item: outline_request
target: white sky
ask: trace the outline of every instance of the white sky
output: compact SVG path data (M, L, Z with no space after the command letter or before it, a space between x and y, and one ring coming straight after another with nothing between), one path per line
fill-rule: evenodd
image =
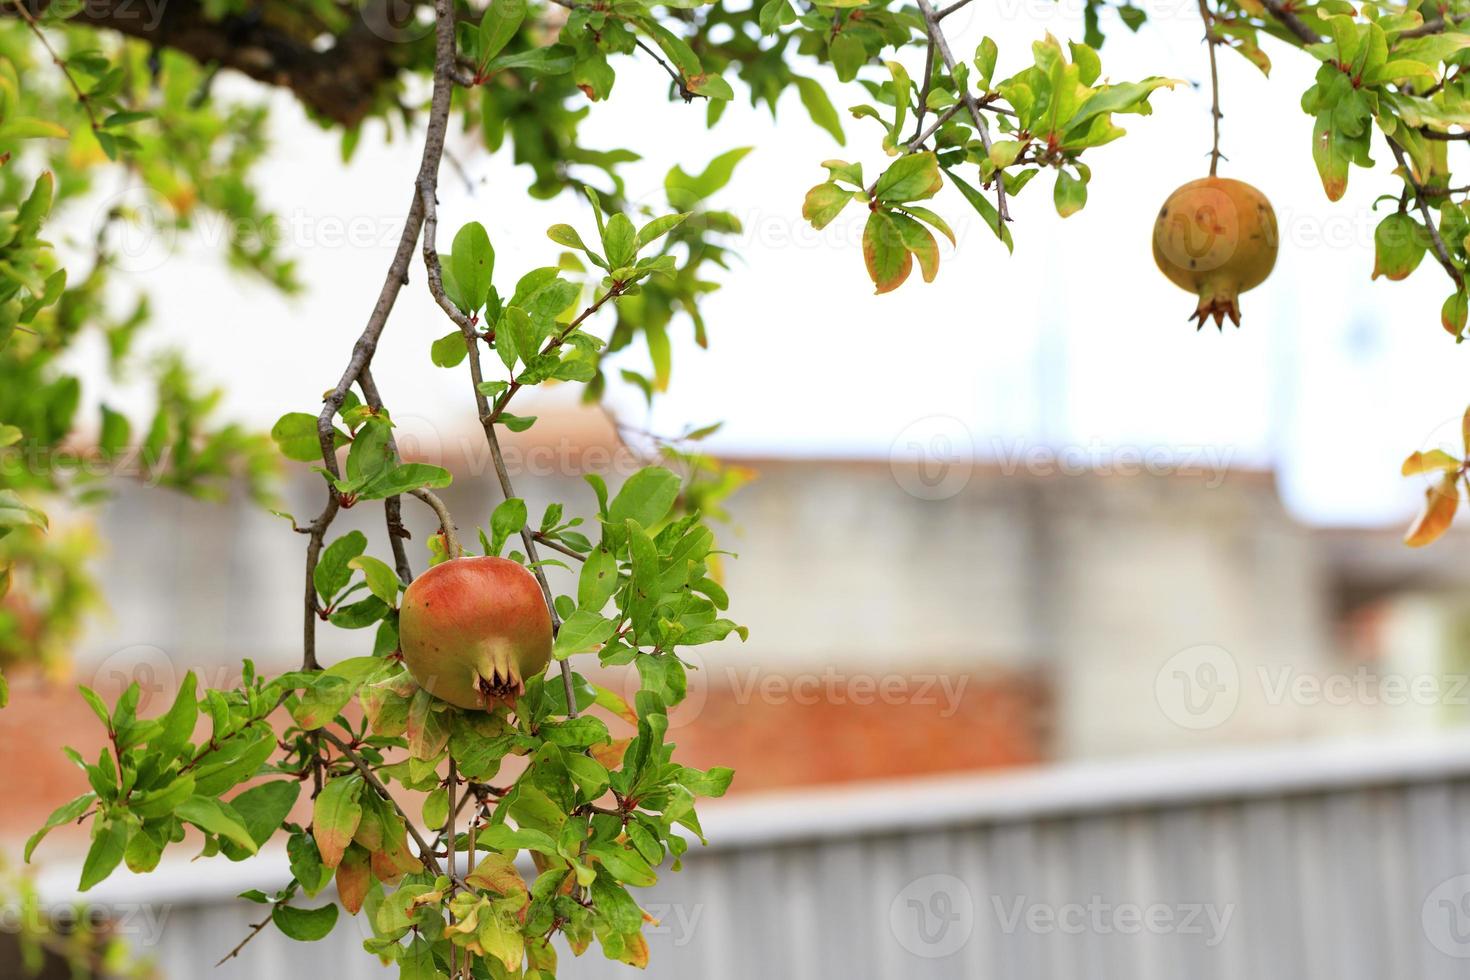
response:
M1196 333L1186 318L1196 302L1155 270L1149 246L1153 215L1171 188L1206 172L1209 143L1208 91L1188 87L1155 93L1152 117L1118 117L1130 135L1085 156L1095 173L1086 209L1064 222L1051 207L1051 174L1041 174L1014 205L1016 252L1011 258L952 190L935 204L961 237L958 251L944 244L939 280L926 286L916 273L897 293L874 297L857 246L865 213L853 206L820 236L799 218L804 191L824 177L821 159L861 160L871 175L884 165L875 123L847 119L848 146L840 147L807 120L793 92L782 102L780 123L738 99L716 131L703 128L704 109L664 101L665 77L654 64L622 62L611 104L595 108L582 130L589 146L635 148L646 160L624 170L632 195L661 195L663 173L675 162L694 172L724 148L756 145L716 203L740 213L749 228L740 249L746 262L706 304L712 350L697 351L686 324L677 325L673 384L653 422L663 432L725 418L712 447L739 453L886 456L897 434L916 419L943 414L961 419L983 457L1038 443L1095 452L1206 447L1237 465L1278 465L1285 499L1296 514L1320 522L1389 522L1406 518L1422 488L1396 475L1403 455L1455 430L1467 397L1460 352L1437 324L1448 281L1429 258L1407 283L1370 282L1374 196L1397 191L1386 146L1376 145L1377 173L1354 170L1347 198L1327 202L1310 158L1311 121L1298 107L1316 62L1268 41L1276 66L1270 83L1239 56L1222 50L1224 175L1250 180L1272 199L1284 234L1272 279L1243 298L1244 328ZM336 139L304 123L288 98L277 97L277 152L262 172L267 200L287 217L309 293L287 301L224 270L212 250L187 242L170 258L146 252L138 270L152 274L158 338L183 344L206 373L229 386L228 412L264 427L286 410L310 410L336 380L377 293L407 204L419 149L409 140L382 145L380 129L370 131L350 168L338 167ZM498 251L496 281L504 294L522 272L555 259L543 229L560 220L589 228L591 215L580 200L531 201L507 150L492 158L458 137L450 145L478 186L473 195L448 165L441 180L441 250L465 220L484 222ZM374 363L377 380L400 421L414 415L437 427L467 426L465 380L429 364L428 344L450 327L428 299L418 261ZM1196 5L1155 2L1139 36L1105 19L1104 74L1120 81L1161 73L1195 83L1208 75ZM1000 78L1029 63L1029 42L1046 32L1080 38L1080 0L979 0L945 23L962 58L987 31L1000 43ZM859 85L829 88L839 109L866 100Z

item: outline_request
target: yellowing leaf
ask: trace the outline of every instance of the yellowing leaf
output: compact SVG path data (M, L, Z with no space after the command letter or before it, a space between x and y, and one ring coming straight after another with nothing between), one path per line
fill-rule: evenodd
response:
M528 891L525 881L515 867L513 857L497 852L492 852L484 857L465 879L467 883L481 889L504 895L515 893L524 893Z
M1436 471L1456 470L1462 462L1443 450L1434 449L1427 452L1416 451L1404 461L1401 472L1403 476L1409 476Z
M865 228L863 239L863 254L869 275L876 287L876 293L881 294L894 290L907 279L912 267L912 258L891 215L885 210L876 210L871 213Z
M1405 543L1411 547L1422 547L1438 539L1451 525L1458 506L1457 476L1453 473L1444 473L1436 485L1426 490L1425 506L1405 536Z
M353 774L329 781L315 800L313 816L313 831L324 866L335 868L341 863L346 849L357 831L363 812L359 799L363 786L361 775Z
M356 915L360 911L372 881L372 875L368 851L356 845L351 845L345 852L336 872L336 884L340 901L350 914Z

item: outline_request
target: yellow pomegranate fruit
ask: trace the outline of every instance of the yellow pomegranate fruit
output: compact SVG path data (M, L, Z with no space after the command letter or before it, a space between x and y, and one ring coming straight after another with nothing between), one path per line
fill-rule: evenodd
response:
M1226 315L1239 327L1238 295L1262 283L1272 271L1278 251L1278 233L1274 211L1262 192L1241 181L1211 176L1184 184L1170 195L1158 213L1153 234L1153 251L1157 266L1171 282L1198 295L1200 301L1193 315L1199 329L1210 316L1221 330Z
M430 568L404 591L400 613L400 644L407 667L418 684L440 699L461 708L485 710L511 705L524 690L524 681L543 672L551 658L552 625L540 587L530 572L519 563L498 557L467 557L447 561Z

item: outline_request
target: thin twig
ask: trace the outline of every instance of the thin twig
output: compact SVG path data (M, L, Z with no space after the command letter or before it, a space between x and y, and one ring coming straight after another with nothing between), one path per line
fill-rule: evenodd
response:
M21 16L37 39L50 56L54 64L62 72L88 117L91 129L95 132L100 131L100 125L89 97L81 88L75 77L47 38L32 14L25 5L24 0L11 0L11 4Z
M323 511L308 527L309 540L306 557L302 669L308 671L320 669L316 657L316 625L320 611L317 598L314 576L327 530L341 507L335 488L328 486L327 502Z
M1434 222L1426 199L1425 190L1415 177L1402 149L1394 139L1385 137L1403 174L1403 178L1413 190L1416 203L1429 235L1436 258L1455 284L1458 290L1464 290L1464 276L1454 262Z
M541 531L535 531L531 535L536 541L557 552L580 561L586 561L586 556L557 541L546 536Z
M428 504L434 511L440 523L441 531L445 539L446 553L450 558L458 558L464 554L457 536L453 520L446 506L438 496L425 488L417 488L409 491L410 495Z
M955 115L967 108L963 103L956 103L938 114L929 127L910 140L906 145L906 150L911 152L924 144L946 123Z
M540 351L538 356L544 356L556 352L579 327L608 301L622 295L625 284L618 281L605 293L585 309L562 330L550 339ZM519 380L513 379L507 388L497 399L492 410L489 414L489 422L493 424L500 420L509 402L523 386Z
M953 79L956 62L944 33L939 24L938 15L930 0L916 0L924 19L927 33L938 50L947 70ZM983 147L988 155L991 147L991 139L987 125L967 85L959 90L959 95L975 124ZM998 220L1002 222L1010 220L1006 199L1003 175L995 176Z
M259 923L252 924L250 932L232 949L215 964L216 969L230 960L237 957L248 943L252 940L272 922L272 918L268 916Z
M328 729L324 728L318 730L321 736L333 745L363 776L365 780L403 819L408 832L419 848L424 863L436 874L443 872L433 850L417 828L413 821L392 796L388 789L362 758L344 741Z
M1421 37L1442 32L1446 29L1447 23L1457 25L1470 18L1470 14L1461 13L1438 17L1426 21L1417 27L1408 29L1399 33L1399 39Z
M1216 177L1218 163L1221 158L1220 147L1220 121L1222 117L1220 106L1220 91L1216 47L1221 41L1214 28L1214 16L1208 5L1208 0L1198 0L1199 10L1204 23L1210 70L1212 97L1212 114L1213 136L1209 175Z
M947 6L939 11L936 19L941 20L960 10L973 1L971 0L955 0L957 1Z
M924 132L923 123L927 110L927 103L932 84L935 53L935 44L931 37L926 47L926 55L924 71L924 77L918 99L914 132L915 136L910 140L911 144L920 140L920 134Z
M437 228L437 199L432 186L422 185L419 202L424 216L422 252L429 288L439 306L460 329L465 343L476 407L504 500L516 495L496 432L498 412L493 412L487 397L481 389L484 378L479 345L481 338L472 320L457 309L444 290L442 279L442 267L435 243ZM562 625L555 607L555 598L544 572L529 525L523 525L519 532L531 570L541 589L555 636ZM567 659L560 660L560 671L570 718L577 716L571 667ZM616 287L547 344L542 353L555 350L578 325L610 295L617 291ZM505 396L512 395L521 385L513 381Z
M1319 42L1323 39L1295 13L1287 7L1283 0L1262 0L1262 5L1289 31L1303 43L1310 44Z
M412 581L413 575L404 543L408 534L402 523L400 495L394 495L385 499L384 506L388 537L395 561L396 571L401 581L406 585ZM368 407L375 412L382 412L384 405L369 366L365 364L359 374L358 383ZM388 445L395 460L402 461L391 426L388 431Z
M457 873L455 858L455 828L457 813L455 802L457 775L456 763L451 752L448 763L448 771L445 782L447 797L447 813L443 835L446 841L446 864L449 870L450 883L448 897L452 899L455 893ZM456 980L460 979L459 958L459 948L451 942L450 951L450 976Z
M688 103L697 97L703 97L689 89L682 75L677 71L655 50L644 42L642 38L635 35L635 45L650 55L670 76L684 102Z

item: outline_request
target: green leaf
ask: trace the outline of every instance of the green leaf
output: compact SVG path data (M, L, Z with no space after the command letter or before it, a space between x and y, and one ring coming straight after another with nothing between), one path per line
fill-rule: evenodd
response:
M630 219L624 213L616 213L608 219L602 238L602 243L609 265L615 269L631 264L637 252L637 233Z
M1062 168L1058 173L1054 189L1054 204L1059 215L1065 218L1081 210L1085 205L1087 198L1087 186L1085 181L1073 176Z
M1375 263L1371 278L1377 279L1380 275L1394 281L1403 280L1416 269L1424 257L1430 242L1426 229L1405 212L1394 212L1380 222L1375 230Z
M433 342L431 346L431 361L434 365L445 368L454 368L464 361L467 355L467 348L463 334L458 331L454 331Z
M523 69L536 73L556 75L570 72L575 64L575 58L570 48L563 45L554 45L511 54L504 54L492 60L487 67L488 73L509 69Z
M23 860L28 864L36 847L51 830L81 818L97 799L96 793L86 793L59 807L48 817L44 825L26 841L23 853Z
M681 211L689 210L727 185L740 161L752 151L753 147L741 147L723 153L716 157L697 175L692 176L677 166L671 169L665 177L665 190L670 205Z
M869 56L866 46L851 33L840 33L830 42L828 54L840 82L849 82L855 78L859 69L867 62Z
M58 124L33 117L16 117L5 121L0 127L0 140L47 138L65 139L69 137L68 131Z
M933 196L943 187L943 181L935 154L931 152L909 154L896 160L879 178L875 186L875 195L877 199L886 203L898 203L925 199Z
M300 794L301 784L292 780L273 780L255 786L236 795L229 804L239 817L251 839L259 847L264 845L288 817Z
M313 581L318 594L324 602L329 603L346 587L352 576L350 562L365 551L367 544L366 536L361 531L352 531L334 541L323 550L313 573Z
M0 528L19 526L32 526L44 529L48 528L48 522L45 514L39 510L26 504L17 493L11 490L0 490Z
M431 793L425 798L422 809L423 823L426 828L441 828L446 826L449 811L447 792L441 788Z
M555 855L559 852L555 841L542 831L524 828L516 829L504 824L497 824L481 830L476 836L480 848L499 851L533 850L544 854Z
M160 718L161 724L160 732L150 742L150 747L166 758L174 756L191 738L198 718L197 692L197 679L192 671L188 671L182 681L180 687L168 712Z
M508 353L511 357L506 364L507 368L512 368L516 358L527 365L539 354L539 332L529 313L518 306L507 307L504 315L499 322L497 332L497 348L504 361Z
M905 204L900 210L930 225L945 235L952 245L957 244L955 236L949 226L939 215L928 209L917 205Z
M438 466L420 463L406 463L389 470L373 480L357 492L358 498L364 500L382 499L403 494L416 489L438 489L451 485L452 477L448 470Z
M339 910L337 904L330 904L314 909L303 909L287 905L279 905L273 908L271 915L272 920L282 933L292 939L299 941L315 941L325 938L333 929L338 918Z
M89 688L84 685L79 685L79 690L87 704L102 723L110 732L113 727L111 714L102 698Z
M1010 252L1014 249L1013 241L1009 228L1000 220L997 208L984 194L958 177L950 170L945 170L944 173L967 201L983 218L997 237L1001 239Z
M619 881L639 887L647 887L656 883L657 876L646 860L634 850L629 850L614 844L599 844L595 843L588 848L589 852Z
M560 661L571 655L592 651L612 637L617 628L617 621L603 617L597 613L586 609L578 609L563 623L556 636L553 648L553 656Z
M530 428L537 420L538 416L519 416L508 413L502 413L498 422L513 432L523 432Z
M322 453L318 433L318 418L310 414L297 412L284 415L276 422L270 433L281 453L289 459L304 462L321 461ZM339 448L350 441L346 434L334 427L334 447Z
M115 455L127 447L131 434L131 424L125 416L102 403L100 410L102 418L97 447L101 453L109 457ZM0 445L4 445L3 432L4 427L0 425Z
M677 781L697 796L720 797L726 792L734 776L734 770L724 767L714 767L705 772L692 768L686 767L679 770Z
M86 891L107 878L123 859L131 829L129 824L120 819L102 819L96 824L91 845L84 861L79 884L79 891Z
M215 798L195 795L174 809L177 817L207 832L234 842L251 854L257 853L257 845L239 817L230 806Z
M639 470L627 480L611 503L608 513L608 522L619 526L632 519L645 528L652 527L668 513L678 495L680 484L679 478L672 472L661 467L651 466Z
M637 250L641 250L676 227L688 217L688 212L665 215L652 219L639 230L637 237Z
M370 592L391 608L396 606L399 587L400 583L396 572L382 560L366 555L360 555L348 561L348 567L364 573Z
M618 581L618 563L616 557L608 550L600 548L589 553L584 562L579 578L577 603L579 608L599 613L617 589Z
M551 240L566 247L585 252L590 252L577 231L570 224L556 224L549 228L547 234Z
M461 227L454 240L450 261L453 266L455 280L470 308L463 311L468 314L480 309L484 306L491 286L495 257L488 234L480 222L471 222Z
M839 145L845 145L845 136L838 113L826 93L824 86L816 80L800 76L793 76L792 80L796 86L801 101L813 122L831 135Z
M523 499L513 497L502 501L493 512L491 520L491 554L498 556L509 537L520 532L527 522L527 508Z
M291 708L292 717L302 728L310 730L328 725L350 700L369 677L383 669L385 663L377 657L365 656L344 660L317 675L312 684ZM381 617L385 604L375 597L371 600L379 612L371 621Z
M482 19L479 28L479 63L484 65L500 53L506 45L518 33L526 12L526 3L522 0L493 0Z
M977 81L982 88L987 88L996 66L998 55L997 44L988 36L984 36L977 48L974 63L978 74Z

